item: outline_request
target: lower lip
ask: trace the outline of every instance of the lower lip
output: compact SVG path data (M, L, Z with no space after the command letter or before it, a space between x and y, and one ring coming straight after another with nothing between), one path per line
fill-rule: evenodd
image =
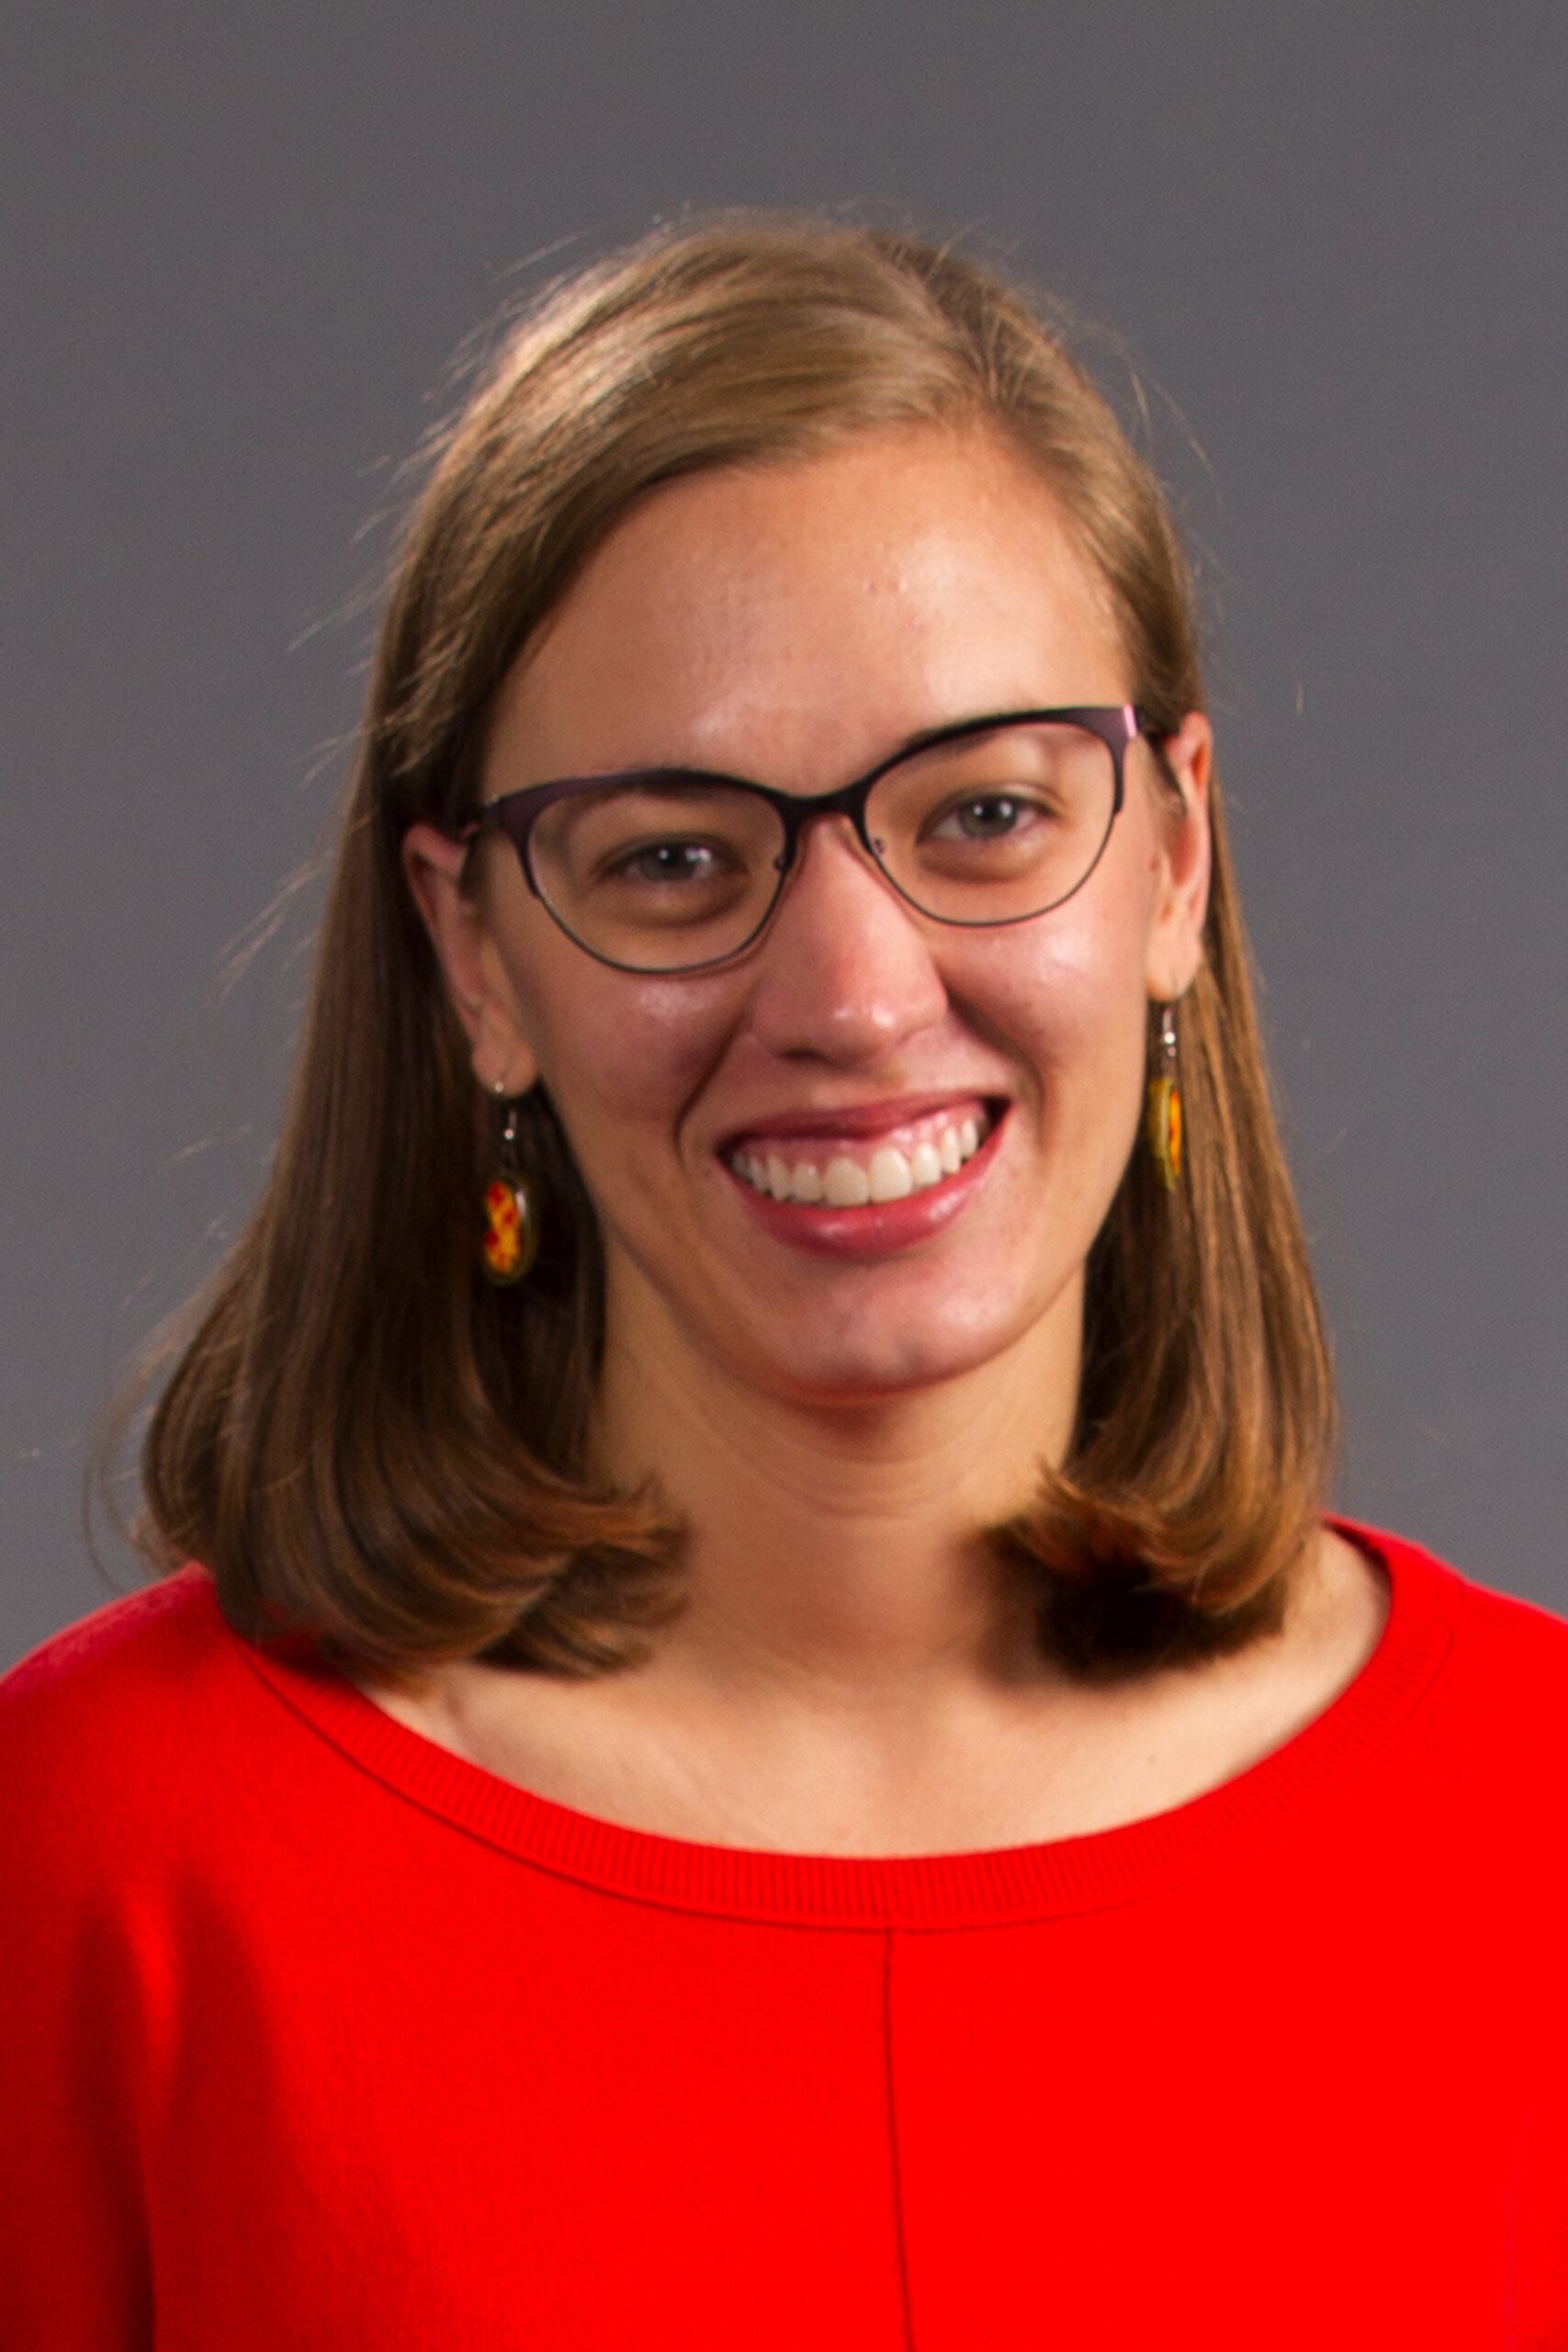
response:
M759 1191L725 1163L726 1170L749 1208L773 1236L808 1253L835 1258L861 1258L894 1255L940 1232L970 1203L989 1176L1007 1116L999 1114L982 1145L957 1172L935 1185L890 1202L847 1209L782 1201Z

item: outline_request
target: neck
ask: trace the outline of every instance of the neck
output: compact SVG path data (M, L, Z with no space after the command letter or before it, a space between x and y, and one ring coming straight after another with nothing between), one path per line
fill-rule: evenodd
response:
M628 1485L651 1475L687 1528L685 1612L657 1636L656 1655L638 1679L716 1703L892 1721L1005 1698L1041 1673L1026 1599L978 1532L1030 1504L1043 1469L1064 1456L1076 1408L1081 1322L1079 1288L1001 1356L944 1382L849 1405L808 1406L744 1385L641 1296L635 1314L615 1313L599 1400L598 1449L604 1469Z

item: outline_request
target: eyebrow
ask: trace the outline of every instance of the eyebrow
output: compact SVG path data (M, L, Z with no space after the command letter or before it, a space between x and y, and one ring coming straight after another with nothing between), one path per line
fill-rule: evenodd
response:
M662 778L756 786L761 780L732 771L713 769L666 760L607 770L558 775L538 778L534 786L513 786L494 798L507 797L510 792L537 789L544 786L644 783ZM998 730L1019 722L1021 714L1039 708L1077 707L1021 705L1017 710L976 713L973 717L944 721L914 731L862 774L874 774L948 738L971 732L977 738L990 728ZM829 797L835 786L819 793L793 795L804 799ZM789 787L763 786L762 789L789 791Z

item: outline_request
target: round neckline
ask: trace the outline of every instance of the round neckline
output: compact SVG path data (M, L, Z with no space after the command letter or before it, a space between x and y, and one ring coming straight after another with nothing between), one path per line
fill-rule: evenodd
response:
M916 1856L821 1855L706 1844L610 1822L533 1792L446 1748L388 1713L304 1640L262 1645L233 1637L247 1663L294 1714L395 1794L514 1859L605 1893L668 1908L761 1922L847 1928L942 1928L1005 1924L1148 1898L1274 1834L1382 1745L1431 1684L1451 1645L1462 1580L1455 1570L1405 1541L1334 1515L1326 1521L1387 1575L1390 1604L1376 1646L1357 1674L1314 1718L1238 1775L1169 1809L1103 1829L1024 1846Z

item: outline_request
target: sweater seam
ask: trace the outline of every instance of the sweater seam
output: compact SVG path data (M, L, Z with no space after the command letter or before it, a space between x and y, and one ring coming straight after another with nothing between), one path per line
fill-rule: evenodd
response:
M897 2122L893 2007L893 1968L897 1929L889 1926L884 1932L883 1995L885 2078L895 2243L904 2352L914 2352L915 2343Z

